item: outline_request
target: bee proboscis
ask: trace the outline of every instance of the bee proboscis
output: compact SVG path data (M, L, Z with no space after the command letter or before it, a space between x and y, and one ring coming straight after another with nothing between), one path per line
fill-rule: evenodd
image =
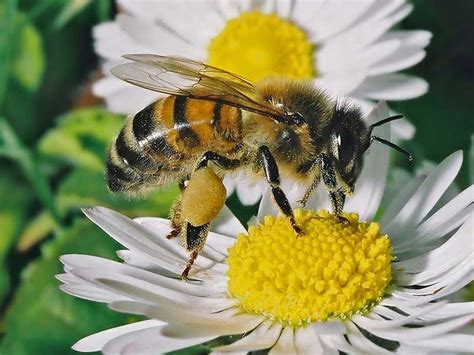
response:
M139 194L178 181L183 192L171 211L172 230L169 237L181 235L186 249L191 253L181 277L187 278L195 259L204 246L211 222L224 205L226 192L221 178L226 171L242 170L247 173L264 176L268 182L277 206L288 217L297 235L303 232L294 219L292 208L280 186L280 175L308 183L308 187L300 202L304 206L313 190L322 180L328 191L334 213L342 223L348 222L341 216L346 196L351 194L363 165L363 154L375 139L411 157L406 151L392 143L371 134L374 127L402 117L401 115L389 117L369 126L363 120L361 111L353 105L339 103L311 83L283 78L268 78L255 84L235 74L186 58L145 54L124 55L131 62L114 67L111 73L127 82L154 91L170 95L154 102L128 119L110 148L106 174L107 185L112 192L121 191L130 194Z

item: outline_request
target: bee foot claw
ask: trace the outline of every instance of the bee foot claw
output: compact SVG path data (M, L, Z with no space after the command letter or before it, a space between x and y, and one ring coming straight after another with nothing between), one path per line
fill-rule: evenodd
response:
M170 240L176 237L180 234L180 230L178 229L174 229L165 237L169 240Z
M342 216L337 216L337 218L338 222L346 226L349 226L350 225L350 221L346 218Z

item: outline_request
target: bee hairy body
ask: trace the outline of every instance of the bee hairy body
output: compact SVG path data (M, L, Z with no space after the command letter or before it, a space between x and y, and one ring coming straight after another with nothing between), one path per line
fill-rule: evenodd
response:
M270 78L254 83L227 71L185 58L143 54L124 55L130 62L113 68L112 73L126 82L154 91L170 95L151 104L127 120L120 133L111 146L107 163L106 178L109 189L114 192L119 191L134 195L147 192L172 182L179 182L182 192L172 208L170 238L181 235L185 248L191 253L181 277L186 279L195 260L204 246L212 222L224 205L226 193L222 178L226 171L241 169L248 176L265 177L275 202L281 212L287 216L296 234L300 237L304 232L296 223L291 204L280 186L282 177L305 184L306 189L300 203L303 207L314 190L321 182L326 187L334 213L341 223L349 223L342 215L345 199L352 194L363 165L363 155L374 139L411 157L408 152L388 141L372 134L372 129L380 125L403 117L399 115L385 118L369 126L365 123L360 108L346 102L339 102L314 86L314 83L282 78ZM377 116L384 107L380 104L373 112Z
M235 154L242 140L242 110L219 102L199 100L181 96L168 96L151 104L133 116L129 117L121 131L111 146L107 163L106 178L109 189L114 192L120 191L132 194L142 193L177 180L182 180L192 172L194 165L204 152L211 150L223 155L230 156Z

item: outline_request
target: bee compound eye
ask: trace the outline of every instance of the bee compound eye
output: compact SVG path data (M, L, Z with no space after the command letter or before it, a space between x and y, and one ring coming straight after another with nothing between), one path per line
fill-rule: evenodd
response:
M343 128L343 129L339 130L336 135L336 139L338 152L338 159L342 165L347 165L353 158L356 152L356 141L354 137L348 130Z

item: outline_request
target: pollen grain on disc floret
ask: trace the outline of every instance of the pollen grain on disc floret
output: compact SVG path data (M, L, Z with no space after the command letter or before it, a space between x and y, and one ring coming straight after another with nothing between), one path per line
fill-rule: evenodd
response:
M325 210L309 211L295 210L296 223L303 228L304 236L297 237L287 218L269 216L265 217L263 224L250 227L247 235L239 235L237 242L229 249L228 266L228 287L230 296L239 300L239 307L246 312L265 315L285 325L298 326L317 321L325 321L333 318L346 319L357 313L366 313L381 300L391 283L392 277L391 263L393 259L390 241L387 235L380 235L379 224L359 222L357 214L343 214L350 221L350 225L345 225L339 222L336 217Z

